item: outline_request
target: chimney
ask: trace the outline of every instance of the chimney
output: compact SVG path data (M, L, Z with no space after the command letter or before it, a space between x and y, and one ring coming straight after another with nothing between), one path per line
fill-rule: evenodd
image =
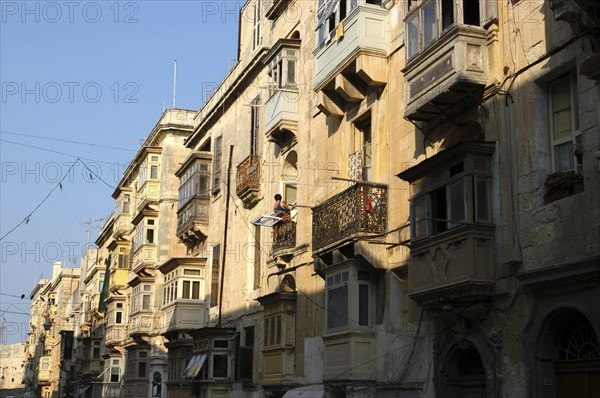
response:
M53 280L60 274L62 269L62 265L60 261L55 261L53 264L52 276L52 280Z

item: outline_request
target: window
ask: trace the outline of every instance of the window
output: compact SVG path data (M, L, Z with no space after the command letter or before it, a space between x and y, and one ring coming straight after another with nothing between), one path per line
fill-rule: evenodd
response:
M117 325L121 325L122 323L123 318L123 314L122 310L117 310L115 313L115 324ZM121 305L122 307L122 304Z
M253 234L254 241L253 260L254 269L253 278L253 286L254 290L259 289L261 282L261 231L259 226L254 225L253 228L254 229Z
M490 224L492 220L491 207L491 163L490 158L468 155L461 158L455 158L437 168L429 167L427 176L411 182L411 240L418 240L430 237L467 224L476 223Z
M94 341L93 343L92 354L92 358L95 359L99 359L101 354L100 343L99 341Z
M156 219L152 218L144 218L141 222L136 225L135 230L135 236L133 248L136 252L142 245L151 244L155 244L156 223Z
M119 246L118 253L118 254L115 258L117 263L115 268L120 269L129 269L130 265L129 248L121 246Z
M120 380L120 363L119 359L112 359L111 364L110 373L110 377L109 379L111 383L118 383Z
M260 45L261 39L261 31L260 27L261 19L261 0L255 0L253 4L253 40L252 49L254 50Z
M264 320L264 339L263 343L265 347L281 344L281 333L282 329L281 324L282 317L281 314L276 314L278 315L266 316Z
M98 284L98 292L102 292L104 284L105 277L105 273L99 273Z
M126 215L130 214L131 208L131 198L130 194L128 194L122 193L118 198L116 202L116 216L121 215Z
M456 24L462 25L481 26L481 17L479 3L480 0L464 0L457 2L454 0L412 0L407 3L407 16L405 20L407 59L411 58L425 49L438 38L450 27Z
M552 168L554 172L561 172L573 170L580 175L582 170L582 159L578 150L582 144L580 132L579 133L577 82L575 73L571 72L554 80L549 83L548 88L550 139L552 163Z
M229 355L225 354L213 354L212 359L213 357L213 378L224 378L228 377L229 366Z
M326 275L327 322L327 330L333 331L366 327L373 323L371 292L371 273L359 267L353 266L352 267L330 274Z
M236 343L236 356L235 360L236 364L236 380L252 380L253 376L253 367L254 345L254 326L244 327L244 335L243 346L240 342L240 335L235 339Z
M251 103L250 109L251 109L250 139L250 155L259 155L259 109L260 100L257 96Z
M326 0L319 2L317 15L316 38L317 47L329 42L333 38L335 30L341 21L342 21L358 6L359 0ZM377 4L381 1L364 1L368 4Z
M298 73L297 69L298 65L298 50L293 48L283 48L273 59L269 64L268 72L271 82L271 87L275 89L269 94L272 95L277 90L284 88L288 89L297 90L297 79Z
M145 378L146 376L146 372L147 362L145 361L139 361L138 364L138 368L137 377L141 378Z
M217 306L219 302L220 271L221 262L220 259L221 255L220 248L220 244L216 244L213 248L212 253L211 276L211 290L210 295L211 307Z
M360 130L362 134L362 180L367 181L372 181L372 138L370 116L369 114L368 120L362 123L360 127Z
M221 180L222 153L222 135L215 138L214 154L213 163L213 189L212 187L213 194L217 194L220 190Z
M183 208L189 200L195 197L206 197L209 193L209 163L201 163L196 161L190 165L188 169L179 177L179 209Z
M146 284L135 286L132 290L132 299L131 314L141 310L151 310L151 300L152 296L151 291L151 285Z
M348 288L349 272L346 271L341 273L327 277L327 329L334 329L348 325L348 305L349 295Z
M201 269L196 269L184 268L181 273L179 269L174 270L165 275L165 282L163 286L163 306L179 298L184 299L203 300L204 292L204 284L203 273Z
M158 181L159 157L160 156L154 155L149 157L147 157L141 165L139 171L140 169L140 174L138 184L138 188L141 189L144 184L149 180L153 180Z

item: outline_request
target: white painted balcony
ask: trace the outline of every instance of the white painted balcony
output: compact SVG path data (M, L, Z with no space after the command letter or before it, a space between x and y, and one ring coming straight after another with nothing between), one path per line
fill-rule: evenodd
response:
M157 259L157 250L156 245L152 244L142 244L137 250L134 255L133 262L132 270L136 273L142 270L148 266L154 265Z
M139 211L151 203L158 202L159 198L160 190L160 183L157 181L146 181L142 187L138 190L137 197L137 210Z
M171 331L197 329L206 325L207 319L205 319L206 309L204 302L198 300L178 299L170 303L161 307L161 333L166 333Z
M298 119L298 103L300 99L298 90L294 89L281 88L276 90L266 102L265 107L265 130L267 135L270 135L273 131L283 129L294 131L297 129Z

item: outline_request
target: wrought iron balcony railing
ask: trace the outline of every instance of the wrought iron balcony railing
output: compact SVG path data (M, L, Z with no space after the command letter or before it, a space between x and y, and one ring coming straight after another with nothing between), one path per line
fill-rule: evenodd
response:
M322 204L313 208L313 225L312 229L313 243L313 253L318 253L347 241L357 239L363 236L382 234L386 232L387 218L387 185L364 182L360 182L334 196Z
M296 245L296 222L283 222L278 226L273 244L273 248L272 252L274 257L275 256L279 255L284 251L288 249L293 249Z
M236 194L244 203L248 204L253 202L257 199L260 188L260 180L261 176L260 169L261 166L260 157L256 155L250 155L237 166L236 187Z

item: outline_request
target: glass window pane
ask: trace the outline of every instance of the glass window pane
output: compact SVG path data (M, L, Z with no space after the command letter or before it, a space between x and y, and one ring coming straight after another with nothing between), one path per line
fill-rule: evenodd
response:
M328 298L327 302L328 306L327 311L327 326L329 329L347 326L348 322L348 285L344 285L328 291Z
M276 344L281 344L281 331L282 327L281 322L281 315L278 315L276 319L276 327L275 331L276 335Z
M432 0L427 4L423 8L423 46L426 47L430 43L436 38L437 34L436 19L437 21L436 12L436 1Z
M358 293L358 321L359 325L367 326L369 323L369 288L367 284L360 284Z
M464 24L468 25L472 25L479 26L480 24L479 0L463 0L463 20Z
M414 200L412 204L412 239L417 239L428 236L426 217L427 219L427 202L426 197L421 197L421 198Z
M442 0L442 6L441 4L442 14L442 30L444 30L450 26L454 23L453 6L453 0Z
M571 136L572 129L571 110L569 109L559 111L553 113L553 138L556 139L567 138Z
M269 332L268 334L269 328L269 318L266 318L264 321L264 331L263 342L264 346L266 346L268 345L269 337Z
M151 168L150 178L155 180L158 179L158 166L154 165L152 165Z
M147 310L151 309L150 308L150 295L143 295L142 309Z
M566 171L573 169L572 144L570 141L564 144L554 145L555 171Z
M476 178L476 222L488 222L491 220L490 213L490 209L489 202L490 198L489 191L489 181L486 179Z
M219 377L223 378L228 376L228 355L213 355L213 377Z
M465 196L464 181L462 179L454 183L448 185L448 216L449 220L456 221L465 221ZM461 224L449 222L449 227L453 227L461 225Z
M415 55L419 52L419 30L418 23L419 25L418 15L417 11L411 18L407 20L406 25L406 38L407 58L409 59Z
M198 281L194 281L192 287L192 299L199 299L200 297L200 282Z
M138 365L138 377L142 378L146 376L146 362L139 362Z
M183 292L182 297L187 299L190 298L190 281L183 281Z

